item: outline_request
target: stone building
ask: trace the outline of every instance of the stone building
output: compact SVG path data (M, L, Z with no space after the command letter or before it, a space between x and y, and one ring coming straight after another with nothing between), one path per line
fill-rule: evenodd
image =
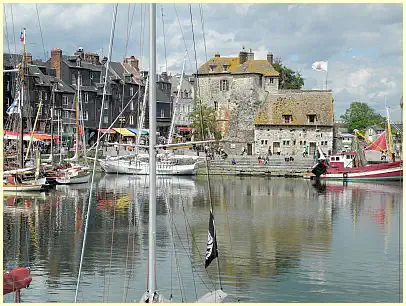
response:
M313 155L319 145L325 154L331 154L333 146L333 123L334 125L332 91L326 91L281 90L275 93L271 93L263 104L256 113L256 117L254 121L254 150L255 154L265 155L269 152L273 154L293 156L302 154L305 146L309 155Z
M252 51L248 51L243 48L238 57L223 57L218 53L206 63L200 66L198 72L196 85L199 89L197 93L202 101L216 110L217 114L218 127L222 133L223 137L228 135L230 115L233 110L241 104L247 103L247 99L258 101L264 101L267 94L277 91L279 86L279 74L273 67L273 56L270 52L265 60L256 60Z

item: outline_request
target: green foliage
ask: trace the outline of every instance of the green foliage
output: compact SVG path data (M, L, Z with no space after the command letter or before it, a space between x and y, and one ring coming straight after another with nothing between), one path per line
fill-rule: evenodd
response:
M344 123L348 130L351 134L355 128L360 131L360 133L364 134L367 127L373 125L378 125L383 127L385 123L385 118L375 112L375 110L371 108L368 104L360 102L352 102L350 106L346 111L344 115L341 115L341 119L343 119Z
M304 80L299 72L295 72L292 70L283 65L280 58L276 58L274 63L273 65L274 69L280 73L279 80L280 83L279 88L282 89L300 89L302 88L304 84Z
M193 111L190 115L190 119L192 120L191 126L193 129L193 136L196 141L201 140L205 140L209 139L214 136L216 140L221 138L221 133L218 132L216 126L216 112L214 108L210 107L205 104L200 104L195 100ZM202 124L203 126L203 136L202 133Z

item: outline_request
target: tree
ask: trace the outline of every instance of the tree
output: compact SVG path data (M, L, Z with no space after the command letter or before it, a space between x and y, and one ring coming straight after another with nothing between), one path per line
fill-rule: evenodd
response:
M366 128L369 126L377 124L377 125L384 126L385 122L385 118L379 114L372 108L368 104L361 102L352 102L350 106L346 111L345 114L340 116L343 121L349 132L353 132L354 128L358 130L362 133L364 133Z
M280 73L279 80L280 80L279 87L281 89L301 89L304 84L304 80L299 72L295 72L292 70L283 65L281 60L280 58L276 58L273 64L274 69Z
M199 103L195 100L193 111L190 115L190 119L192 120L191 126L193 129L193 135L195 140L204 140L209 139L214 136L216 140L221 138L221 134L217 131L216 122L216 111L211 107L203 103ZM203 126L203 138L202 135L202 124ZM200 119L203 118L203 120Z

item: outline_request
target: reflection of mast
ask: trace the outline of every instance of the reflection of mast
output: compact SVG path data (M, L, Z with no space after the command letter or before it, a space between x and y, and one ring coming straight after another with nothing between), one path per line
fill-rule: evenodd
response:
M385 223L385 229L384 242L384 246L385 254L387 254L388 248L389 239L391 230L391 219L393 204L393 195L391 195L388 199L386 204Z

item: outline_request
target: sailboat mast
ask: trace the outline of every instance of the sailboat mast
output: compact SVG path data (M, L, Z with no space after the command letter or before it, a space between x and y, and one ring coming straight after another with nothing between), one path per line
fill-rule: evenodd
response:
M23 42L23 54L21 80L21 84L20 105L20 155L20 168L24 168L24 153L23 132L24 131L23 124L23 111L24 91L24 87L25 69L25 65L26 45L26 30L24 27L23 31L23 35L21 38Z
M54 90L56 85L54 85L53 89L52 87L52 92L53 98L51 110L51 145L50 154L51 164L53 160L53 147L54 135L53 130L54 118L53 113L54 115L55 98L55 94Z
M77 88L77 92L75 108L76 112L75 111L76 125L76 140L75 151L75 155L76 161L78 156L79 140L79 125L78 121L79 111L79 100L80 88L79 90L80 82L80 73L78 70Z
M150 71L149 84L149 169L150 174L149 177L149 244L149 263L148 288L150 301L152 302L154 294L156 290L156 269L155 271L156 251L155 249L156 245L156 157L155 153L156 137L156 4L152 3L150 5L150 45L149 67Z
M59 150L59 154L60 156L59 163L63 162L62 161L62 140L60 128L60 119L59 112L57 113L58 123L58 134Z
M386 104L386 96L385 99L385 103L387 118L387 133L388 151L389 157L392 158L392 138L390 122L389 115L389 109Z

